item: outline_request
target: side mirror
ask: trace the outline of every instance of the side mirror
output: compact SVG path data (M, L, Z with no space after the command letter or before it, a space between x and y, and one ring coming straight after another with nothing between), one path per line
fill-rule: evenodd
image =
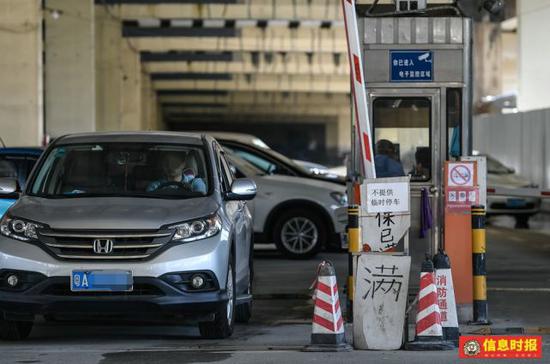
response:
M231 191L226 194L226 200L252 200L256 196L257 188L255 183L252 179L246 178L239 178L241 179L236 179L233 183L231 187Z
M10 178L0 178L0 196L4 197L9 196L11 196L19 192L19 186L17 180Z

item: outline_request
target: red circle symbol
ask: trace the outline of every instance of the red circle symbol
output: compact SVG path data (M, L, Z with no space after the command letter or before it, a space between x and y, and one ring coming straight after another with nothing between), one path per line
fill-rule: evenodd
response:
M453 167L450 173L450 178L452 182L456 185L461 186L468 184L471 180L472 177L470 169L463 165L460 165Z

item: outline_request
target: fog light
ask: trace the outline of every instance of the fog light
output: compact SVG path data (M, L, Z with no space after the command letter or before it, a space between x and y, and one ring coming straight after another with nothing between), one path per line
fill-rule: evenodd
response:
M12 287L16 287L19 282L19 278L17 277L18 276L13 274L8 276L7 281L8 285Z
M192 278L191 283L193 287L193 288L198 289L202 288L204 286L205 280L202 276L203 275L194 275Z

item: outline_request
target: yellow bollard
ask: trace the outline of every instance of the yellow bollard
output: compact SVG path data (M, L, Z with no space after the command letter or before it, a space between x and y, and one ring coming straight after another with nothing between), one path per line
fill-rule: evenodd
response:
M473 322L470 324L485 325L489 325L487 296L486 275L486 259L485 255L486 251L486 214L484 206L472 206L472 242L473 264Z
M359 220L359 206L355 205L350 205L348 208L348 266L347 293L347 314L348 322L353 322L353 306L354 284L353 261L353 255L361 252L361 250Z

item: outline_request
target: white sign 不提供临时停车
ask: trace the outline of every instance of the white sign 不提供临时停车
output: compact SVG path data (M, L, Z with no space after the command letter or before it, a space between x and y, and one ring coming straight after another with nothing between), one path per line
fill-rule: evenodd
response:
M370 213L399 212L409 212L409 184L406 182L391 182L389 183L368 183L366 187L367 191L367 212Z

